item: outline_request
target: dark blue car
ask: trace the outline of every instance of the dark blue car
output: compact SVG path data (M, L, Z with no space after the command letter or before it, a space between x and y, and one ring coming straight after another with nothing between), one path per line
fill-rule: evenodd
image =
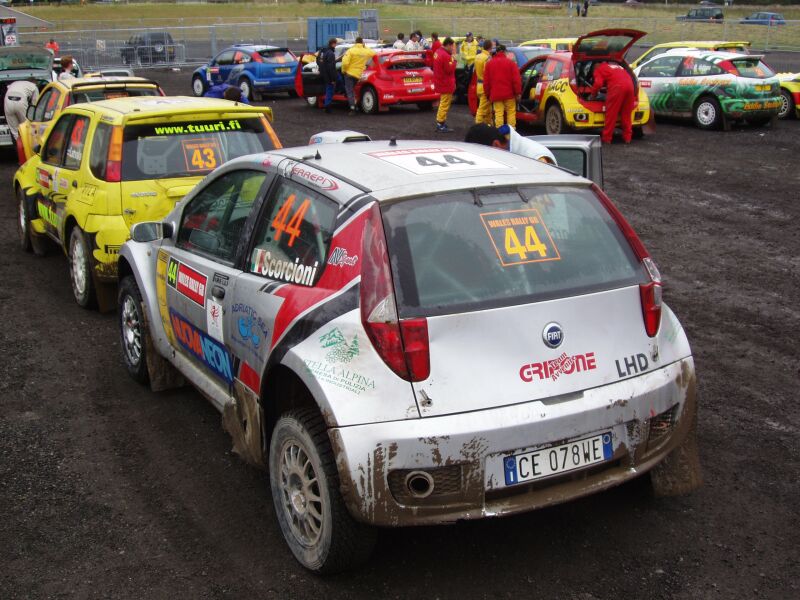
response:
M746 17L740 21L740 24L749 24L773 26L776 25L785 25L785 20L782 14L771 12L756 12Z
M244 97L253 100L255 94L261 94L284 91L294 96L294 81L298 63L297 57L286 48L262 45L239 44L224 49L207 64L196 69L192 77L192 91L197 96L202 96L209 87L223 83L231 83L240 87ZM229 81L233 72L235 81Z

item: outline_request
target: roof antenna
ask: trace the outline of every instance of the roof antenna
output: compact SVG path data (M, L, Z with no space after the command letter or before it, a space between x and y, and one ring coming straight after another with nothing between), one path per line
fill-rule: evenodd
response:
M321 156L319 152L319 150L317 150L315 156L314 155L315 160L321 160L322 157Z
M395 138L394 136L390 138L389 145L392 146L397 146L397 142L396 137Z

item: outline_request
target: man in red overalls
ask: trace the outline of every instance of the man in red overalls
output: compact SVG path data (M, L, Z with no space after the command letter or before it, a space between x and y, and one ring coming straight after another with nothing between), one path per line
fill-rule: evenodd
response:
M624 143L630 143L632 136L632 112L634 108L634 86L633 79L626 69L618 64L610 62L603 62L594 68L594 82L591 92L595 96L604 85L607 89L606 97L605 124L601 136L602 143L611 143L618 116L620 116Z

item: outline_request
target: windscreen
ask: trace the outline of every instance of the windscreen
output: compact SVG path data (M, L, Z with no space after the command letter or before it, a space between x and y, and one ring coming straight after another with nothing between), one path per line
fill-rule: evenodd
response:
M592 191L584 187L537 186L533 187L465 191L428 196L398 202L381 207L391 259L398 309L401 317L430 316L520 304L620 287L645 282L645 274L618 227Z
M52 55L49 51L44 53L34 52L15 52L4 55L0 55L0 71L24 69L50 69L52 65Z
M271 64L279 64L290 63L296 61L295 56L287 50L273 50L265 49L258 52L264 63Z
M83 90L72 92L72 103L93 102L123 97L158 96L160 91L155 87L127 88L118 87L116 88L101 88L90 90Z
M229 160L245 155L273 149L273 143L259 118L242 118L207 121L193 121L127 126L124 131L122 162L122 181L130 181L199 175L205 175Z
M738 58L731 60L731 62L740 76L748 78L764 79L775 76L775 74L767 65L757 58Z

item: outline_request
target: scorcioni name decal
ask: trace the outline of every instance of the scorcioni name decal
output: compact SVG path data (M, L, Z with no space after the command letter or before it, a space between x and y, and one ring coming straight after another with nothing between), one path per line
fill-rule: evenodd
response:
M313 286L318 268L318 261L315 261L313 266L305 265L301 264L297 258L294 262L274 258L269 251L262 249L255 249L251 259L250 271L257 274L279 280L307 286Z

